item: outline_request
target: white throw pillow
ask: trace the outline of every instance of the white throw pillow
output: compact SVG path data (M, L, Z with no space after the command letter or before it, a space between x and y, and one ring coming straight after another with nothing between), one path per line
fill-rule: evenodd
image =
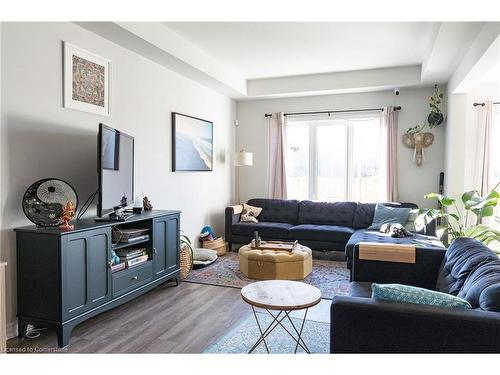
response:
M259 216L262 211L262 208L258 207L251 206L245 203L244 202L242 211L240 217L240 222L249 222L258 223L257 217Z

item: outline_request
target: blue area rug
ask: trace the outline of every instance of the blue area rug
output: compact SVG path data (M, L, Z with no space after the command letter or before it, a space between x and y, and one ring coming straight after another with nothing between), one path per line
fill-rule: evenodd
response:
M260 335L253 313L233 327L230 331L220 338L213 344L204 350L204 353L223 354L240 354L247 353L258 339ZM330 326L328 323L306 320L302 337L307 346L312 353L329 353L329 344ZM289 354L294 353L296 342L279 326L265 338L271 354ZM257 313L259 321L263 330L271 323L272 319L267 313ZM262 342L252 353L267 353L264 345ZM294 324L299 330L302 319L292 318ZM290 332L294 331L287 319L282 322ZM297 353L304 353L305 351L299 346Z

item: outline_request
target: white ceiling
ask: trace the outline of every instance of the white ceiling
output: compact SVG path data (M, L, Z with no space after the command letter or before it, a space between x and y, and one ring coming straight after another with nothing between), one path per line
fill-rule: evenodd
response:
M470 94L479 99L482 100L489 98L495 98L496 101L500 96L500 35L498 35L493 42L481 56L480 58L467 74L459 86L458 92Z
M381 68L422 64L433 41L433 31L435 24L430 22L378 23L352 23L333 22L329 23L267 22L167 22L166 26L201 49L210 56L238 72L246 79L275 77Z
M353 23L331 22L327 23L257 22L248 23L196 22L181 23L161 22L77 22L78 25L229 97L239 100L272 97L319 95L350 92L363 92L448 83L453 72L459 71L454 82L456 90L460 78L463 86L463 72L469 71L473 63L500 32L500 23L466 22L455 22L421 23L415 22L393 23ZM496 62L500 54L496 48L491 54Z

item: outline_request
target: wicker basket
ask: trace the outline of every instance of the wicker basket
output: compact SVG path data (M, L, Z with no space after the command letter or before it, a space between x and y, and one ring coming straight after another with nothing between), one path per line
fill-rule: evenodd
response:
M203 248L211 249L216 251L218 256L222 256L226 254L227 250L228 244L225 242L223 237L221 237L217 239L212 241L203 241L202 244Z
M193 267L193 253L192 249L185 245L180 247L180 277L181 279L185 279Z

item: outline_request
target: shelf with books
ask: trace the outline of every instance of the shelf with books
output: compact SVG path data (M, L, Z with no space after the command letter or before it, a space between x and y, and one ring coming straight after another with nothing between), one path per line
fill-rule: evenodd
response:
M126 262L121 262L117 264L111 266L111 271L114 275L127 270L131 270L141 265L148 264L146 263L152 262L152 259L148 258L145 260L131 266L127 266Z
M112 243L112 250L118 250L123 248L132 247L137 245L146 243L150 241L150 240L149 236L148 238L128 243L124 243L120 242L116 243Z
M146 247L127 247L116 250L115 254L119 259L119 263L111 265L111 269L113 273L118 272L124 269L128 269L140 264L147 262L148 260L152 260L150 248Z
M126 269L126 264L123 262L122 262L115 264L111 265L111 271L113 274L124 270Z
M151 229L149 225L143 225L141 226L134 222L131 226L123 225L115 225L112 229L112 250L116 251L119 249L128 248L134 246L138 244L144 244L150 241L150 231Z

